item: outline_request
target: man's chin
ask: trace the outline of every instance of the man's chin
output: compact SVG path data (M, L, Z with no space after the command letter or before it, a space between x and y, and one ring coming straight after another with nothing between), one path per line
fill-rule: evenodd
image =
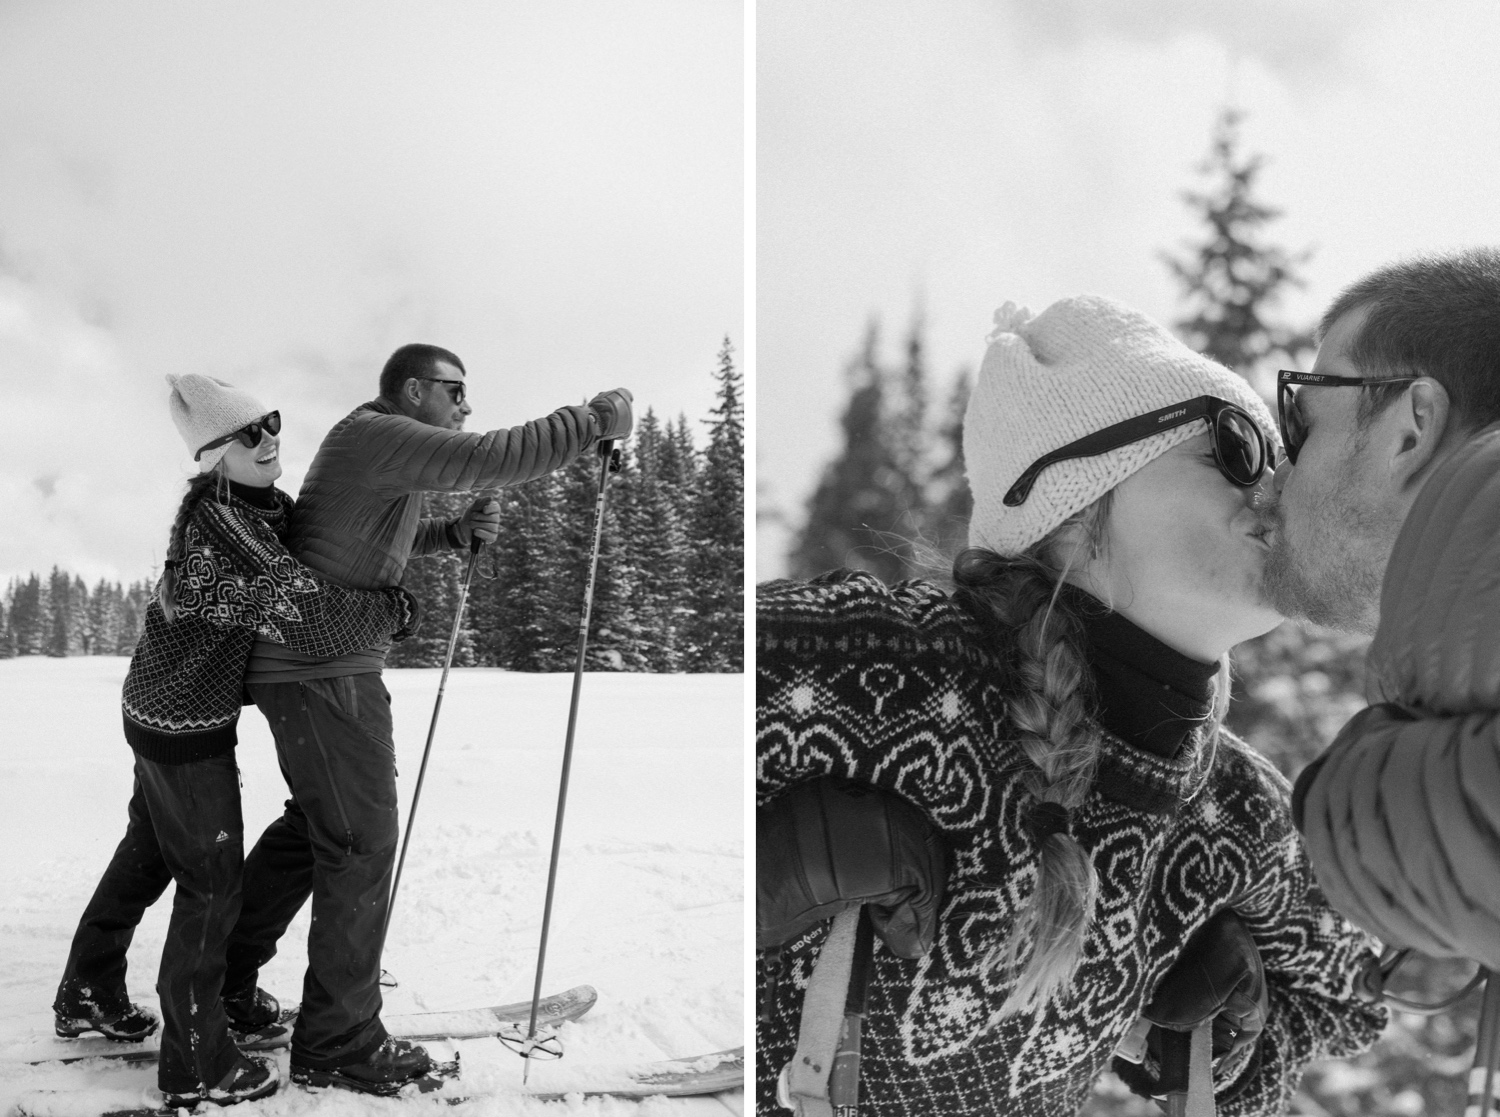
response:
M1267 603L1285 618L1345 632L1369 635L1374 631L1375 617L1359 587L1360 578L1348 571L1321 579L1294 555L1282 536L1278 536L1271 546L1263 570L1263 589Z

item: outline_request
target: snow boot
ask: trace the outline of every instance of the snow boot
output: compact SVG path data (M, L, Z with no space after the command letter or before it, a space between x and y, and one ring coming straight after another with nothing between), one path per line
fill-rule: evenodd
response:
M220 1106L226 1106L265 1097L275 1093L280 1084L279 1072L274 1064L266 1057L243 1056L219 1084L209 1090L183 1094L164 1093L164 1109L192 1108L204 1102Z
M430 1073L435 1064L424 1048L407 1041L388 1036L381 1045L364 1060L333 1068L314 1068L301 1063L294 1052L291 1063L291 1081L306 1086L332 1086L385 1096L396 1095L403 1086Z
M231 1028L237 1032L253 1032L278 1022L280 1018L280 1006L278 1000L259 986L255 986L250 992L243 996L223 998L223 1006Z
M159 1019L154 1012L127 1001L123 1008L115 1011L106 1011L93 1004L54 1005L56 1035L63 1038L73 1038L90 1031L97 1031L111 1041L124 1043L143 1040L153 1034L159 1026Z

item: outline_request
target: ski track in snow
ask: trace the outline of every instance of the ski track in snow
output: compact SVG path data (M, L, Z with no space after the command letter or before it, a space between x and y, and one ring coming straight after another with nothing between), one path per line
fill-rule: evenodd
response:
M743 676L589 674L584 679L544 986L547 994L586 982L599 990L599 1002L585 1018L561 1029L566 1059L532 1066L531 1090L553 1088L586 1078L595 1066L695 1056L744 1043ZM383 962L400 984L385 991L386 1013L432 1011L528 1000L531 996L572 676L469 669L451 673ZM25 658L0 663L0 973L0 1113L30 1090L69 1090L68 1111L152 1102L156 1067L23 1065L24 1050L52 1035L50 1006L77 920L124 829L133 758L120 727L119 690L128 661L120 657ZM640 1101L572 1098L551 1104L519 1096L522 1062L493 1040L461 1042L465 1086L491 1095L450 1110L429 1100L397 1101L332 1090L287 1089L287 1053L278 1053L285 1085L274 1097L233 1107L235 1117L386 1117L419 1109L460 1114L742 1114L744 1095ZM395 717L403 832L440 675L436 668L386 671ZM286 795L265 721L253 706L243 710L239 730L247 849L279 810ZM170 890L146 915L129 953L132 999L156 1008L154 981L170 907ZM287 1005L299 999L309 919L304 908L260 982ZM433 1044L433 1054L447 1057L452 1045Z

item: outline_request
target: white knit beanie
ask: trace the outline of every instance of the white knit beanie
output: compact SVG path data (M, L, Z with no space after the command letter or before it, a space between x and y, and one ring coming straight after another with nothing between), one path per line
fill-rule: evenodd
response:
M1043 469L1025 502L1016 508L1003 505L1003 497L1024 470L1043 455L1114 424L1206 394L1242 407L1257 423L1272 445L1279 447L1277 428L1265 403L1241 375L1193 351L1145 315L1101 296L1081 296L1057 301L1038 315L1009 302L994 313L995 326L965 415L962 452L974 502L968 544L1007 554L1020 553L1165 451L1206 431L1207 421L1195 421L1098 456L1065 460Z
M269 413L269 409L248 393L225 382L205 375L189 373L181 376L167 374L166 379L171 388L169 402L172 418L190 453L194 454L207 443L234 432ZM205 452L198 463L200 472L209 472L229 449L226 444Z

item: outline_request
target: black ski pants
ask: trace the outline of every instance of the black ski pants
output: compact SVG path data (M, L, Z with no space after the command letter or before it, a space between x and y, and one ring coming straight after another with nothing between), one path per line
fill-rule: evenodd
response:
M292 1057L302 1065L324 1070L363 1061L388 1035L379 1017L382 1004L379 982L383 929L389 902L399 830L390 697L378 672L334 678L250 685L249 692L272 728L280 765L292 795L282 816L267 828L246 860L244 913L232 936L230 990L253 987L256 969L275 954L276 944L311 888L312 916L302 1000L292 1039Z
M177 883L157 984L163 1020L158 1086L165 1092L186 1093L217 1085L234 1067L240 1056L231 1039L220 996L225 971L224 944L239 914L243 840L238 770L232 753L182 764L159 764L137 756L127 829L79 922L54 1007L62 1014L88 1015L90 1008L106 1014L126 1009L126 954L135 929L145 911L173 880Z

